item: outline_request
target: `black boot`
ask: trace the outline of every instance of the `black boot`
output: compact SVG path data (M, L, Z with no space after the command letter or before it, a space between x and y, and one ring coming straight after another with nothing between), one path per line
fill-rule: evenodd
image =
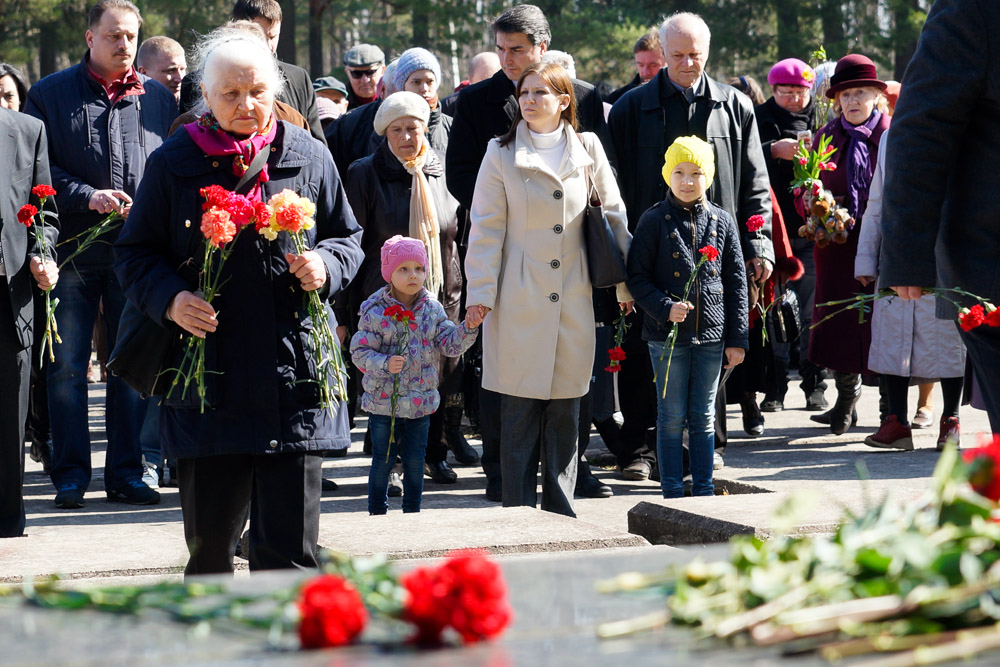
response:
M742 414L743 427L746 433L752 437L763 435L765 420L756 402L756 397L754 392L745 392L740 402Z
M830 425L832 416L834 412L832 408L825 412L810 416L810 420L816 423L824 425ZM858 421L858 415L855 408L852 412L851 427L856 426Z
M575 495L590 498L604 498L611 497L613 494L611 487L603 483L594 476L586 459L580 459L578 466L578 470L575 491Z
M850 427L855 407L861 395L861 379L860 374L852 374L835 372L834 376L837 392L837 398L831 411L830 430L834 435L840 435L847 431Z
M466 440L461 430L461 422L464 409L462 405L458 404L444 408L444 434L446 443L453 453L456 461L463 466L474 466L479 464L480 458L477 452Z

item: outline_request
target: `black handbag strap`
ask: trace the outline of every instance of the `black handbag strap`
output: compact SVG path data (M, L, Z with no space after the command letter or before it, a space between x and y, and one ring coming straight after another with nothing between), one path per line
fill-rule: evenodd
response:
M598 207L602 206L600 195L596 188L593 178L593 174L592 165L587 165L584 169L587 187L589 206ZM586 148L581 134L577 132L577 136L581 144Z
M237 194L245 195L251 190L253 186L251 182L256 180L263 169L268 159L270 152L270 143L263 146L256 154L250 164L247 170L241 178L234 189ZM250 187L246 186L251 183Z

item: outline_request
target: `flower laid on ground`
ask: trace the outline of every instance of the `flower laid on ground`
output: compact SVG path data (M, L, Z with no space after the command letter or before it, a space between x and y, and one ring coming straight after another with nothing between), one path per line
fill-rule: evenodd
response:
M407 642L422 645L453 641L444 634L452 631L464 645L499 637L513 618L500 568L484 551L453 551L438 564L422 567L397 578L385 557L356 557L324 551L319 554L321 574L310 574L286 587L266 590L243 582L166 582L155 584L76 589L64 589L56 578L17 585L0 585L0 597L20 597L34 606L72 611L85 609L135 615L149 609L158 609L174 620L204 627L246 626L266 631L269 644L292 649L295 635L300 649L319 649L343 646L365 639L365 631L377 623L380 627L371 633L372 641L391 645Z
M423 644L440 642L442 632L449 627L453 628L467 645L499 636L511 621L511 611L507 602L506 587L498 565L480 551L461 551L453 553L441 566L419 568L403 576L401 581L408 594L403 619L415 624L417 631L412 641Z
M334 415L338 402L338 396L345 401L347 397L347 374L341 348L341 343L331 327L327 307L322 301L317 290L304 291L310 324L309 337L311 350L315 361L317 377L315 381L319 390L321 405ZM306 233L315 226L316 207L314 203L291 190L285 189L271 197L267 203L268 218L256 217L255 230L268 241L275 241L281 232L287 232L294 245L296 254L300 256L309 250Z
M301 617L299 623L299 635L302 648L310 649L340 646L350 644L360 635L368 621L368 613L360 595L354 586L342 578L334 575L326 574L310 580L303 585L298 600L298 606Z
M923 294L932 294L936 297L949 302L958 310L958 323L964 331L969 332L980 326L1000 327L1000 312L994 304L984 298L959 288L936 288L923 288ZM820 324L847 311L858 310L859 323L864 322L865 315L871 311L872 305L877 300L887 298L897 298L898 294L892 289L881 289L872 294L856 294L854 297L817 304L815 308L840 307L819 320L812 323L810 328L814 328ZM971 300L978 302L970 307L963 306L959 299L967 302Z
M613 346L608 351L610 363L604 370L611 373L618 373L621 369L621 362L626 359L626 354L622 346L626 332L630 326L627 322L627 312L623 310L615 322L615 332L613 340Z
M699 258L685 285L683 293L678 300L683 303L687 303L690 292L700 269L707 262L712 262L717 260L720 254L718 249L710 245L706 245L698 250ZM679 330L678 323L673 323L667 340L661 353L657 370L662 366L666 354L666 367L664 371L664 376L662 395L665 399L671 361Z
M259 221L258 215L269 219L269 212L266 207L258 207L244 196L217 185L212 185L199 190L204 199L200 230L204 238L204 250L200 267L198 293L201 298L211 305L222 285L222 270L233 249L235 240L242 230ZM187 339L183 357L177 369L170 369L175 373L166 396L171 397L179 386L182 400L186 398L189 388L193 385L199 398L200 409L203 413L206 406L205 375L207 371L205 365L205 338L191 335Z
M772 539L741 536L731 539L729 561L708 563L696 560L685 566L650 575L631 573L598 584L602 591L659 590L667 596L664 610L646 617L602 625L598 630L601 637L617 637L670 622L695 627L701 635L744 645L749 641L761 646L785 645L797 654L815 651L831 663L870 653L894 654L870 665L921 665L963 660L989 650L1000 649L1000 559L1000 523L995 522L1000 485L1000 437L994 435L979 448L960 453L952 442L939 457L930 488L921 498L906 503L883 501L856 515L849 512L832 536L800 536L791 532L806 519L810 504L797 495L787 500L775 519L784 529Z
M58 218L55 212L45 210L46 200L56 195L56 190L47 184L40 184L33 186L31 193L39 199L39 207L29 204L23 205L16 215L18 221L30 229L33 233L42 263L54 261L52 249L45 235L47 226L46 218ZM49 361L54 361L54 343L61 343L55 316L55 310L59 303L58 299L51 296L52 286L44 290L45 298L45 323L41 344L41 355L39 359L39 368L43 366L45 350L48 350ZM38 223L34 224L35 215L38 215Z
M832 242L840 244L846 243L849 233L855 225L855 221L845 209L836 204L832 193L824 188L820 179L821 172L836 170L836 165L831 159L836 150L831 144L831 136L824 136L815 150L808 148L804 142L800 142L793 163L794 179L790 187L796 199L796 205L807 222L799 228L798 235L814 242L821 248Z
M409 355L409 349L411 332L418 328L413 311L402 308L398 303L385 309L383 316L396 323L396 343L397 355L405 357ZM390 398L391 409L389 442L390 446L394 442L395 424L399 395L399 389L402 371L393 375L393 386ZM386 460L388 461L389 453L387 449Z

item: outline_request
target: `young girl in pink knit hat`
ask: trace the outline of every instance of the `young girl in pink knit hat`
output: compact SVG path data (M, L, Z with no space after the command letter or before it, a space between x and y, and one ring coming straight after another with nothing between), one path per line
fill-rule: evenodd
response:
M441 305L424 287L428 259L423 241L398 235L387 240L381 250L381 272L388 285L378 290L362 304L358 330L351 339L350 351L354 364L363 372L361 406L370 416L369 424L372 440L372 458L368 486L368 508L370 514L386 514L388 507L387 492L390 473L399 454L403 468L403 512L419 512L423 483L423 469L430 415L439 407L438 378L439 354L457 358L473 344L482 320L477 309L470 310L461 326L450 321Z

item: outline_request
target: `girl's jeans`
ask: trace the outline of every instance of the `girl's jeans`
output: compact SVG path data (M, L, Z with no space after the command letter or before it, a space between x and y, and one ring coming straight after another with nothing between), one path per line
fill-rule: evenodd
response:
M655 375L657 396L657 454L663 498L679 498L684 496L682 439L685 427L689 434L689 452L694 496L714 495L713 472L715 402L722 363L723 343L675 346L664 398L664 376L670 351L668 347L661 364L660 359L665 343L649 341L648 346Z
M390 473L395 464L397 455L402 459L404 493L402 503L403 512L419 512L423 485L424 461L430 417L426 416L414 419L396 418L395 425L394 442L389 445L390 425L391 417L382 415L371 415L369 421L372 443L372 460L368 483L368 509L370 514L386 514L388 507L387 491Z

